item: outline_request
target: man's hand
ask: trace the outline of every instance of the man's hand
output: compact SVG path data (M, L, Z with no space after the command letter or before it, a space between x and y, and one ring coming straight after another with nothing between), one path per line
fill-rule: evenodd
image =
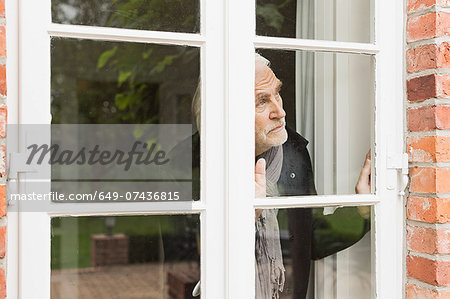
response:
M255 197L257 198L261 198L266 197L266 163L265 159L261 158L257 162L255 166ZM255 212L255 222L261 214L263 210L258 208Z
M366 156L366 158L357 183L355 187L355 192L358 194L370 194L371 192L371 184L370 180L371 170L371 154L370 149Z

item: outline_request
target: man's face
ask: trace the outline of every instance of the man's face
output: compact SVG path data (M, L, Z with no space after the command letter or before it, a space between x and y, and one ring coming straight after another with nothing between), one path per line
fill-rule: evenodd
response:
M285 127L285 116L286 114L283 108L282 99L279 93L282 83L275 75L269 67L257 62L255 66L255 155L258 155L266 151L272 147L283 144L287 139L287 133Z

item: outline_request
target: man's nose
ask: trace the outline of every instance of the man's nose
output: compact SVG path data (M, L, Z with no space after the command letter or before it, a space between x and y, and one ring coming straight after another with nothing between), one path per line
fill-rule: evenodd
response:
M279 118L283 118L287 115L286 114L283 108L282 102L281 100L279 101L274 100L272 103L272 106L270 116L271 119Z

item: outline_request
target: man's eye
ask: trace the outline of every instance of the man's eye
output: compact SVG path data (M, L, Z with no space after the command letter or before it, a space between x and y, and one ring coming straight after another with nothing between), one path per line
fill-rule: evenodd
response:
M257 105L258 106L263 106L265 104L265 100L260 100Z
M278 90L275 95L276 97L280 96L280 92Z

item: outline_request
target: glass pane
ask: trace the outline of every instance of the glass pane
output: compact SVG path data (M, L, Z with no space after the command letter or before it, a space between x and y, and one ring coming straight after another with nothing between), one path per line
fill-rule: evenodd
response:
M70 124L78 134L61 134L65 141L75 143L78 139L80 144L87 138L79 132L86 129L80 124L88 124L97 131L90 133L92 142L98 142L99 138L95 138L95 134L103 137L118 131L114 125L121 125L120 129L125 131L126 125L138 124L159 126L162 137L168 138L176 134L179 138L175 140L173 146L164 148L173 166L181 165L182 169L175 169L177 173L187 173L188 181L184 180L183 184L189 183L193 194L180 200L199 200L200 180L200 139L198 131L200 124L200 92L198 81L200 69L200 49L195 47L159 45L149 44L54 38L51 42L51 109L53 129L52 140L58 140L56 125ZM52 180L68 180L69 166L52 165ZM187 130L175 129L175 133L164 132L170 124L172 128L184 128L186 124L192 127ZM100 191L108 191L99 189L105 187L106 183L96 183L85 188L95 188ZM126 147L125 137L109 144ZM190 166L185 163L186 152L192 152L192 162ZM82 190L82 183L78 180L69 189ZM145 187L143 182L144 190L134 190L129 188L125 191L155 191ZM110 178L104 172L94 179ZM172 179L186 179L186 176L171 176ZM131 132L142 137L142 132ZM162 176L154 179L168 179ZM127 179L137 179L130 175ZM67 140L72 136L74 140ZM86 177L78 177L86 180Z
M372 242L370 230L371 224L371 207L322 208L315 208L275 209L257 210L257 216L255 224L256 234L255 252L256 262L256 299L274 298L277 293L280 298L293 298L322 299L335 298L350 299L371 298L373 290L373 279L371 270Z
M52 21L55 23L98 26L148 30L198 33L200 28L200 5L199 0L167 0L163 1L147 0L52 0Z
M266 178L268 182L266 194L257 194L258 197L275 196L350 194L355 193L355 187L360 181L358 193L370 193L370 160L365 160L370 148L373 133L374 95L374 66L373 57L369 55L299 51L257 50L260 54L256 58L255 123L256 131L255 135L256 161L263 157L266 161ZM364 174L358 182L364 164Z
M373 0L336 0L332 1L324 0L256 0L256 34L262 36L270 36L309 39L368 43L373 42L373 27L374 22L373 11Z
M200 237L199 215L166 215L164 216L120 216L98 217L63 217L53 218L51 222L51 298L131 298L135 299L142 298L192 298L183 296L192 292L200 277Z

